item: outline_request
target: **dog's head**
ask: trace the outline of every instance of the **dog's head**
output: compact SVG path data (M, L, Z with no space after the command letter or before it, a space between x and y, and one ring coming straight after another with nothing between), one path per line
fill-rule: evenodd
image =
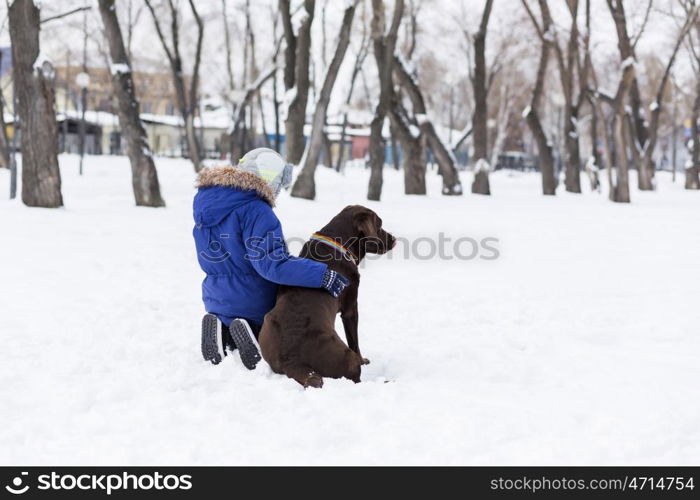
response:
M396 238L391 234L383 229L382 224L382 220L375 212L370 209L360 205L352 205L345 208L342 212L347 212L352 221L353 228L358 238L364 253L383 254L392 249L396 244Z

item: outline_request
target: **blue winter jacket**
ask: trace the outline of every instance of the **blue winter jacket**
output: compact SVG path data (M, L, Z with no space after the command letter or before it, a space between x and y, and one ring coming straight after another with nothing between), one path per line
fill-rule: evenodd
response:
M202 296L207 312L214 314L227 326L235 318L245 318L261 324L264 316L275 304L278 284L317 288L321 286L323 276L327 268L326 264L289 255L284 239L280 222L272 210L273 198L264 181L251 179L252 174L228 167L213 169L207 169L200 175L198 192L195 196L193 206L195 226L193 230L199 264L206 275L202 284ZM215 176L210 171L217 171Z

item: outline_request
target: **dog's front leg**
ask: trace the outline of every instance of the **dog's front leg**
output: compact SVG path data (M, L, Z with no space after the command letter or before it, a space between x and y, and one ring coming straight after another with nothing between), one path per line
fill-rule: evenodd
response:
M350 293L343 299L343 306L341 310L341 316L346 337L349 348L360 356L363 364L369 364L369 360L363 357L362 357L359 346L358 333L358 321L359 319L357 303L357 290L349 290Z

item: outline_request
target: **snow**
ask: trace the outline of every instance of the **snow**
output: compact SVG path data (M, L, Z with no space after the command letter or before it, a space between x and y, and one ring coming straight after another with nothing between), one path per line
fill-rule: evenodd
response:
M53 79L55 76L55 71L52 64L50 59L47 54L43 52L39 52L33 64L33 69L41 72L46 79Z
M530 105L527 105L523 111L522 110L522 115L521 115L523 119L527 118L527 117L530 113L532 109Z
M659 107L659 105L657 101L653 101L650 105L649 108L652 112L658 109Z
M131 73L131 69L128 64L122 63L112 63L110 66L110 70L112 75Z
M305 7L303 7L298 9L295 13L292 14L292 26L294 35L298 37L299 31L303 24L309 20L310 16L308 12Z
M627 68L628 67L632 66L635 64L635 60L634 57L631 56L627 58L622 62L621 67L623 70Z
M476 163L474 167L474 171L477 172L489 172L490 170L490 166L487 160L480 158Z
M418 124L421 125L425 124L428 120L428 116L425 114L423 113L419 113L415 115L415 118Z
M283 95L282 102L280 107L281 115L281 119L284 121L288 115L289 107L296 98L297 94L297 89L296 85L287 90Z
M416 125L412 124L410 124L409 127L409 131L412 137L417 138L420 136L420 130Z
M200 275L193 246L191 211L194 175L190 162L155 158L167 208L134 208L129 165L125 157L86 157L85 174L79 178L77 156L60 156L66 209L32 209L6 199L10 175L0 168L0 218L3 222L0 332L3 357L0 370L0 464L52 465L339 464L694 464L700 454L700 400L695 397L700 370L696 355L700 348L694 304L700 302L700 282L693 267L700 243L697 221L698 195L659 171L657 193L638 192L632 171L633 204L621 206L596 193L542 197L540 175L497 171L489 174L493 196L440 196L441 178L428 172L428 197L401 195L403 173L385 168L383 202L365 202L369 170L349 166L343 177L328 169L317 169L317 202L294 199L284 192L277 208L292 250L348 203L362 203L378 211L387 229L414 242L421 237L498 237L499 260L453 260L405 258L403 241L391 254L364 263L360 299L360 343L371 364L363 368L362 383L328 380L322 390L307 390L262 366L250 373L233 356L214 368L199 359ZM471 183L471 174L462 174L462 183Z
M585 169L590 171L593 172L599 172L600 168L596 165L594 156L589 156L585 166Z

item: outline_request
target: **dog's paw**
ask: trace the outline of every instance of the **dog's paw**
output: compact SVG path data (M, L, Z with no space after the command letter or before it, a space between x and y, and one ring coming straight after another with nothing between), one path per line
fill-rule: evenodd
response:
M305 388L310 387L318 388L322 388L323 384L323 378L315 373L310 373L306 379L304 386Z
M362 363L360 364L365 365L366 365L370 364L370 360L366 358L363 357L362 359Z

